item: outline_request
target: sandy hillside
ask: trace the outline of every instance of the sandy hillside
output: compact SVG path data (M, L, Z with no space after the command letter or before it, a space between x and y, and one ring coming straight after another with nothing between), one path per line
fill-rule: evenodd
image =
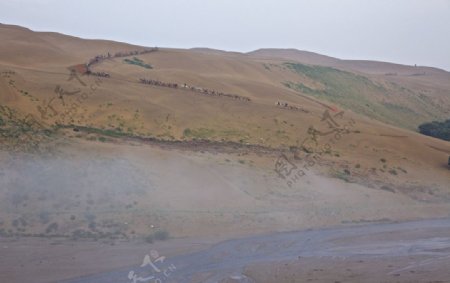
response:
M0 280L25 281L33 273L33 282L51 282L128 266L140 257L134 254L148 245L162 245L167 238L177 239L172 249L173 254L240 236L334 226L348 226L450 216L450 172L447 162L450 151L450 143L418 134L416 130L421 123L450 118L450 73L435 68L408 66L382 62L344 60L296 50L260 50L246 54L202 48L187 50L136 46L105 40L88 40L50 32L37 32L21 27L1 24L0 29L0 239L10 258L0 260ZM29 262L23 262L23 248L40 241L54 249L37 249ZM246 272L255 277L268 278L264 264L248 265ZM296 276L297 263L283 263L287 281ZM99 253L106 250L110 260L99 262ZM69 256L74 248L81 251L75 256ZM334 275L322 271L321 278Z

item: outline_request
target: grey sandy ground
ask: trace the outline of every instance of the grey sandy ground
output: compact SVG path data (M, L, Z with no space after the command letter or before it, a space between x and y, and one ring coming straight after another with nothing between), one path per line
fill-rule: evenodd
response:
M171 257L155 263L158 272L150 265L143 267L136 266L86 277L72 279L64 282L77 283L98 282L96 283L134 282L127 277L131 269L135 272L137 280L154 277L150 282L359 282L450 282L450 219L441 219L399 223L375 224L353 227L335 228L273 234L225 241L205 250L189 254Z

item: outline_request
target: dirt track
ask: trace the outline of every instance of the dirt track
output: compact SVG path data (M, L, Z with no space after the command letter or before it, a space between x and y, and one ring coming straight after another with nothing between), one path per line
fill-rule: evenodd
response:
M68 283L103 282L127 282L128 273L132 270L141 277L157 276L151 282L158 278L163 282L450 282L450 272L447 267L450 263L450 219L442 219L401 223L375 224L345 228L337 228L273 234L232 240L223 242L203 251L168 258L162 263L155 264L161 269L160 273L155 272L148 266L141 268L137 266L125 268L115 271L82 278L64 281ZM164 275L164 269L168 275Z

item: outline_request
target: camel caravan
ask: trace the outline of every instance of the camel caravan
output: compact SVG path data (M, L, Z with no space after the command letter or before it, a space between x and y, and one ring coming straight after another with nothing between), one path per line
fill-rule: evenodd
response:
M158 51L157 47L154 48L146 49L139 51L117 52L114 55L109 52L105 55L104 54L95 56L95 57L89 60L87 64L81 64L69 67L69 70L78 72L83 75L85 74L100 77L107 78L111 77L109 73L103 72L94 72L89 68L93 65L98 64L108 59L115 58L131 56L140 55Z
M187 90L201 94L211 96L219 96L226 97L238 100L247 101L251 101L251 99L249 98L233 94L230 94L208 89L202 88L200 87L190 86L186 84L180 85L176 83L168 83L155 80L150 80L140 78L140 83L149 85L179 89L183 89Z
M88 61L87 65L88 69L92 65L100 63L107 59L116 58L132 56L141 55L149 53L158 51L159 50L157 47L153 47L155 48L146 49L139 51L118 52L114 54L109 53L109 51L106 55L104 54L98 55Z
M150 80L140 78L140 83L151 85L165 87L174 88L178 88L178 84L174 83L167 83L155 80Z
M286 102L282 102L278 101L274 104L278 107L282 109L290 110L295 111L300 111L305 113L309 113L309 111L303 108L295 106L290 105Z
M111 77L109 73L103 72L96 72L88 71L87 74L90 75L100 77L106 78L110 78Z

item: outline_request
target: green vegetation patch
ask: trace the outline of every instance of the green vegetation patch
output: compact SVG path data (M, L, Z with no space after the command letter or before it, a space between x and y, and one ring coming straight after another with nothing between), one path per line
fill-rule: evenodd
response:
M133 57L133 59L124 59L123 61L128 64L135 65L148 69L153 69L153 68L150 64L146 64L145 62L140 59L136 57Z

